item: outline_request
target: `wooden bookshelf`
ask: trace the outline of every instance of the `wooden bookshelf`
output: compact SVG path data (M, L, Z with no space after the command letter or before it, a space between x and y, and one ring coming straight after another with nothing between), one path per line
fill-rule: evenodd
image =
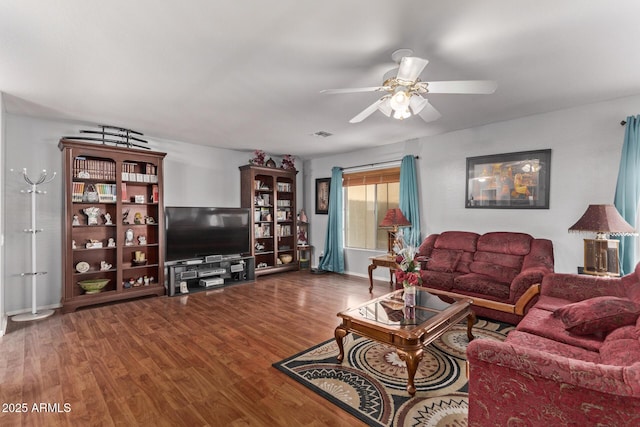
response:
M252 165L244 165L239 168L241 172L241 207L248 207L252 209L251 222L252 232L252 254L255 258L255 275L260 275L292 270L297 270L299 266L297 253L296 184L296 170L288 170ZM289 256L289 262L285 262Z
M64 202L62 252L62 303L64 312L73 311L80 307L165 293L164 278L164 214L162 192L162 165L165 153L103 145L67 139L62 139L58 145L63 154L64 190ZM91 279L109 279L109 283L98 293L86 293L77 282ZM87 213L90 208L97 208L99 213L91 222ZM126 237L132 234L131 241Z

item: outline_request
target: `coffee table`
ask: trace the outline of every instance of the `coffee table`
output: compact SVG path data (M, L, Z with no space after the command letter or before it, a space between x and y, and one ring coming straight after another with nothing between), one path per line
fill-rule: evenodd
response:
M435 291L427 292L425 288L416 287L414 319L405 315L412 310L404 309L403 296L403 288L369 301L356 307L347 309L337 314L343 321L335 330L335 337L339 350L338 360L342 362L344 358L343 338L351 331L371 339L395 347L398 355L407 364L408 381L406 391L413 396L416 391L414 380L418 365L423 357L423 347L436 339L452 327L466 318L467 322L467 336L470 342L474 337L471 330L477 318L470 307L472 300L468 298L455 298L453 303L445 302L437 296Z

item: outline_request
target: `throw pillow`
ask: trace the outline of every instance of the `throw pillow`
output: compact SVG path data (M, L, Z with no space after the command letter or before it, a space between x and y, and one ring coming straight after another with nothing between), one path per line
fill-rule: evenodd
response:
M570 304L559 308L554 311L554 316L561 319L567 331L579 335L588 335L600 333L606 333L622 326L635 324L636 321L640 314L640 306L634 302L628 299L610 296L602 296L593 298Z
M463 252L462 250L434 249L432 252L431 256L427 263L427 269L435 271L451 273L455 271L456 267L462 256Z

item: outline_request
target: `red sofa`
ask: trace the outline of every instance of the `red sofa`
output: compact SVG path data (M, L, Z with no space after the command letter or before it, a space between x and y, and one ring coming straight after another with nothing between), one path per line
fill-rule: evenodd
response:
M640 263L634 272L621 278L599 278L594 276L567 274L551 274L544 277L539 299L504 342L482 339L472 341L467 348L469 372L469 426L553 426L557 425L594 426L640 426L640 292Z
M534 238L528 234L512 232L492 232L481 235L472 232L456 231L449 231L430 235L420 245L417 255L422 260L420 273L423 281L422 286L448 292L453 296L467 295L473 299L474 311L477 315L517 325L529 307L533 305L539 292L539 285L545 275L553 272L554 268L553 246L551 240Z

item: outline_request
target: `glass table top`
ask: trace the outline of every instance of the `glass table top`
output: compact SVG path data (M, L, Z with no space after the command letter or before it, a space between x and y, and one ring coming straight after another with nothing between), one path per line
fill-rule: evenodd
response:
M337 315L346 318L351 318L368 321L377 324L392 328L409 328L423 324L450 309L454 310L461 309L469 305L466 299L452 303L445 302L436 295L427 292L424 288L416 287L415 304L413 311L409 316L404 307L403 288L367 302L359 306L342 311Z

